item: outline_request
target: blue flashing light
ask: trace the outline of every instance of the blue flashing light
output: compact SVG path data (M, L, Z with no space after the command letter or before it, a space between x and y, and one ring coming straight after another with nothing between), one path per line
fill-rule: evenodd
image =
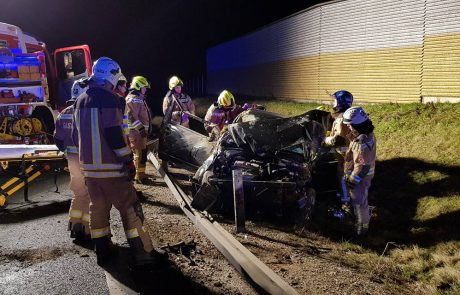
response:
M9 48L13 54L14 55L22 54L22 50L19 48Z

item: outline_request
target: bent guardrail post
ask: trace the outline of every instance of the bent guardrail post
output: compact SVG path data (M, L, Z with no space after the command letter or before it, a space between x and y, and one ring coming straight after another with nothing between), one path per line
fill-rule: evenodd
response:
M236 232L239 233L246 231L245 226L245 205L244 192L242 172L239 168L232 171L233 185L234 207L235 218Z
M297 291L260 260L237 240L237 239L220 226L218 222L209 219L201 212L196 210L190 206L190 199L168 174L162 168L158 160L152 152L149 152L148 157L165 181L183 211L186 215L193 223L214 245L235 268L242 276L246 278L261 291L271 294L278 295L298 295Z

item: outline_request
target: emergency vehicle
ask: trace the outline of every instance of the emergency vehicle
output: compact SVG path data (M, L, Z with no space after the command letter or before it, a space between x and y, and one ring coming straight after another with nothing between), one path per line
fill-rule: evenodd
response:
M35 173L27 163L34 163L33 167L43 168L38 164L41 160L45 160L43 167L48 167L50 161L64 158L53 143L54 121L56 116L66 105L66 101L71 97L70 90L74 81L91 75L92 61L88 45L73 46L55 50L53 60L47 50L46 44L29 34L25 33L17 26L0 22L0 160L2 176L7 172L11 163L22 162L21 170L17 174L27 177ZM12 192L10 188L15 187L15 182L7 186L12 181L8 181L0 188L0 207L4 197ZM23 179L17 175L13 178L27 182L27 178Z

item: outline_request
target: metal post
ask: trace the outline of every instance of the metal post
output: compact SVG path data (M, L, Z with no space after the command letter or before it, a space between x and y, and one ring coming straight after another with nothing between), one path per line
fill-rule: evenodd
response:
M232 171L233 182L234 202L235 221L236 227L236 232L245 232L245 216L244 191L242 174L241 170L237 169Z

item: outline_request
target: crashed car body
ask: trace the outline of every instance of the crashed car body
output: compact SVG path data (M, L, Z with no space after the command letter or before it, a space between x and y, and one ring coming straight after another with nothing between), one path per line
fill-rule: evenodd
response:
M232 171L237 169L242 171L246 214L262 212L280 215L297 223L302 223L310 218L315 202L315 192L311 185L312 171L319 148L332 121L330 113L318 110L312 110L301 115L287 118L262 110L253 109L244 112L238 116L232 124L228 125L228 130L216 142L210 142L207 136L178 125L164 124L160 136L159 155L162 160L185 164L195 172L193 179L197 187L192 204L196 209L205 210L215 209L229 212L233 212L233 184Z

